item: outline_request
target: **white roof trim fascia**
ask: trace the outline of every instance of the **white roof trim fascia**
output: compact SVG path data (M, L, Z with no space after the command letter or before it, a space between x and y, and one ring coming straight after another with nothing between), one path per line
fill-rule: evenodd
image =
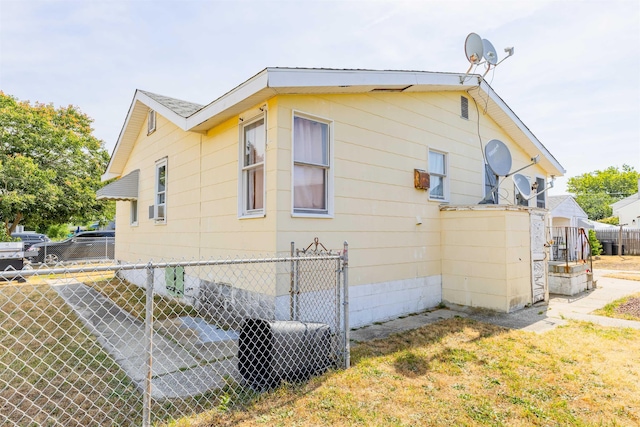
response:
M237 106L251 97L256 96L256 102L262 102L277 94L296 93L296 88L321 87L382 86L440 86L463 91L475 88L484 92L533 144L550 164L554 168L562 175L567 172L559 163L480 75L468 75L468 82L475 84L461 83L465 75L457 73L447 73L416 71L360 70L275 68L266 68L251 78L196 112L187 118L183 117L137 90L105 174L101 179L106 180L122 175L110 171L113 159L118 151L137 101L155 110L184 131L202 131L206 126L196 129L205 122L230 109Z
M502 110L517 126L529 140L531 140L544 157L548 159L553 166L555 168L559 171L561 175L565 175L566 171L555 158L527 127L511 109L496 93L483 78L479 87L489 96L492 101L496 103Z
M104 182L114 178L120 177L121 173L117 173L109 172L116 154L120 147L123 136L129 124L136 101L138 90L135 91L133 99L131 103L124 123L122 127L107 166L105 172L101 177L101 181Z
M109 162L107 166L106 171L101 177L102 182L119 177L123 174L110 171L116 154L121 147L127 129L130 123L133 113L136 108L140 108L138 102L145 105L150 109L155 110L156 112L169 120L177 126L186 131L188 130L185 118L177 114L170 109L138 90L136 90L132 102L130 106L123 126L120 133Z
M268 88L268 69L265 69L256 75L209 104L186 119L185 130L190 130L229 108L239 103L245 99L264 89Z
M362 70L344 70L268 68L269 78L269 87L275 88L316 87L380 86L444 85L464 88L460 84L460 74L413 71Z

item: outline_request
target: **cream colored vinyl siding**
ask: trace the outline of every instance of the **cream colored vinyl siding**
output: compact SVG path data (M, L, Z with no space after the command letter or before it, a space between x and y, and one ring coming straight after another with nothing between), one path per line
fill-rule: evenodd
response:
M441 276L441 217L438 201L429 201L427 192L413 188L413 168L426 169L428 149L447 152L449 166L450 204L476 204L484 195L483 161L477 133L477 116L475 108L469 108L470 120L460 119L460 92L380 93L345 95L280 95L268 101L266 119L267 129L265 218L238 219L239 121L237 116L213 128L205 135L182 131L157 114L157 131L147 137L144 124L123 175L139 167L141 171L138 227L129 227L129 202L119 202L117 258L131 261L152 257L173 258L202 258L243 255L271 255L276 252L289 252L291 240L298 248L307 247L317 236L327 248L340 249L346 239L350 245L350 284L357 285ZM333 121L333 149L331 166L334 174L334 218L293 218L291 214L292 126L293 110ZM148 219L147 208L153 203L154 163L163 156L168 156L167 224L158 226ZM512 150L514 169L526 164L530 157L517 148L501 129L481 111L480 128L483 144L496 137L506 143ZM513 184L509 182L501 185L501 193L513 200ZM260 112L257 106L244 114L248 120ZM538 167L528 170L530 175L544 174ZM419 216L423 224L416 225Z
M276 144L277 138L275 126L276 108L271 108L271 101L267 105L266 123L267 129L267 145L265 155L265 183L266 187L265 202L265 217L238 218L238 198L243 194L238 192L240 127L238 116L229 120L209 131L203 141L202 152L202 197L201 256L206 258L224 256L253 255L272 256L276 250L275 239L276 220L275 216L276 154ZM242 115L247 119L254 118L262 112L256 107Z
M505 312L522 307L531 302L531 256L529 251L530 231L530 219L528 210L513 207L508 210L486 205L470 210L443 211L442 286L443 299L445 302L476 307L483 307Z
M430 148L448 153L450 204L476 204L484 195L483 158L477 131L477 116L475 108L470 109L470 120L460 119L460 92L434 93L386 93L346 95L298 96L278 96L278 250L285 251L292 241L308 245L317 235L327 247L340 248L344 239L350 242L350 283L354 285L437 275L441 275L440 214L437 201L428 201L428 193L413 188L413 168L427 168L427 153ZM334 150L333 156L335 219L291 218L291 117L294 110L334 121ZM480 127L483 144L494 138L500 139L512 148L514 168L525 165L530 158L515 146L499 126L481 112ZM513 198L511 178L501 186L501 195ZM422 225L416 225L416 216L422 217Z
M155 259L198 258L199 225L200 221L199 192L199 155L201 134L185 133L160 115L156 113L156 131L147 136L147 127L146 123L141 127L136 144L126 165L124 175L135 168L140 168L138 210L138 225L134 227L128 226L129 202L117 202L117 233L116 258L129 261L151 258ZM148 207L154 203L155 181L155 162L163 157L167 157L167 193L166 224L156 225L153 220L148 218Z

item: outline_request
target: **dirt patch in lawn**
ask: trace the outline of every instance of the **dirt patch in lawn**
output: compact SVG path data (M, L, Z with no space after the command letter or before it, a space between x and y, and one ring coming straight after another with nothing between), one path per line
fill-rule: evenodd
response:
M611 256L601 256L603 255L593 258L593 266L594 270L598 269L603 270L613 270L634 272L636 273L640 272L640 256L619 256L615 255Z

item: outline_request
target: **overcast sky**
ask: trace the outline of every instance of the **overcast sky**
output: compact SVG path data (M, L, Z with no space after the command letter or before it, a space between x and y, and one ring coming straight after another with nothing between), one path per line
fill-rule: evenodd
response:
M468 66L463 47L467 33L474 32L491 41L502 59L504 47L515 46L515 54L486 76L494 89L568 171L550 194L564 194L566 178L626 163L640 170L640 0L576 1L286 1L187 1L113 0L73 1L0 0L0 90L19 99L51 103L57 106L73 104L94 119L94 134L112 151L137 88L205 105L267 67L302 67L418 70L442 72L465 72Z

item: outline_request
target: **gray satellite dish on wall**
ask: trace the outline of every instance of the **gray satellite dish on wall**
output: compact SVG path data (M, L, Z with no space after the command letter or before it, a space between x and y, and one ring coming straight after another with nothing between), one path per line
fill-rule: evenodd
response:
M525 175L519 173L513 174L513 180L516 188L519 193L526 199L530 197L532 192L529 181Z
M498 204L497 194L500 184L500 177L505 177L512 176L517 190L525 199L530 198L532 191L528 180L524 175L517 173L522 170L538 163L539 161L539 154L531 158L532 163L524 166L514 171L511 171L512 163L512 158L508 148L501 140L493 139L486 144L484 150L487 169L486 173L493 172L497 178L491 176L488 182L491 182L491 189L479 204Z
M486 39L482 39L483 49L483 56L487 63L491 65L496 65L498 61L497 53L494 47L490 41Z
M485 156L487 163L496 176L507 176L511 170L512 160L510 152L507 146L503 142L496 139L493 139L488 142L485 147Z
M471 64L478 64L482 59L484 54L483 41L479 35L475 33L470 33L467 37L465 41L465 53L467 58Z

